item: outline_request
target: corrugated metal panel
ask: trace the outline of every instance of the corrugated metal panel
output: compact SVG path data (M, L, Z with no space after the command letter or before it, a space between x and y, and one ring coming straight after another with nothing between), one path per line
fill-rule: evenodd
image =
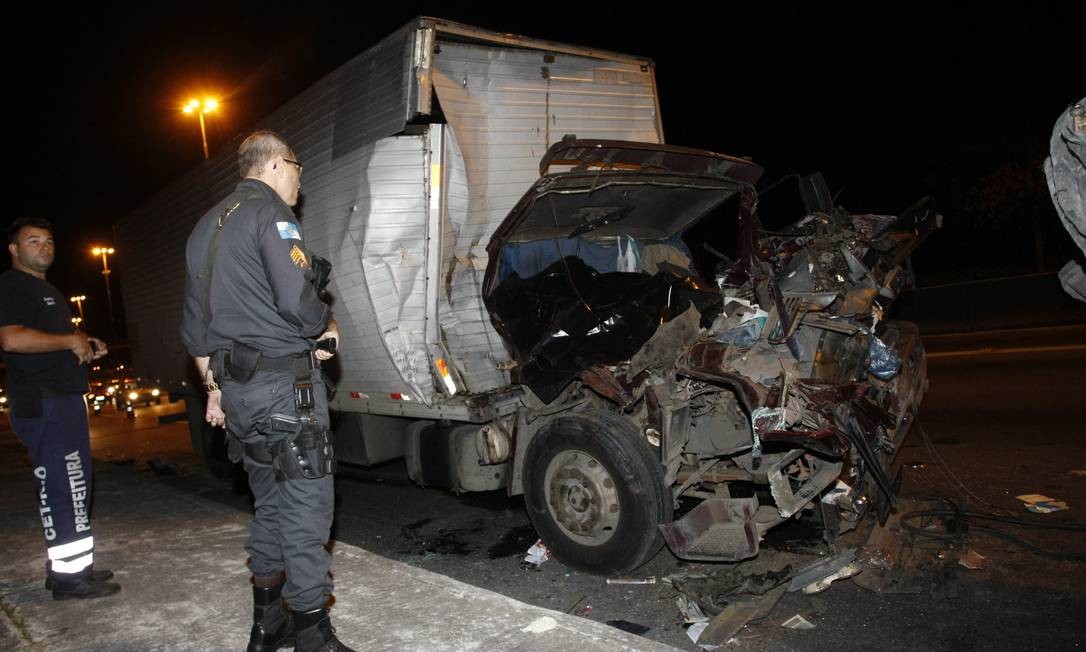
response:
M660 142L660 133L652 68L637 63L606 61L587 57L530 50L501 49L439 41L440 51L434 58L432 77L439 101L453 132L450 141L458 144L464 163L464 176L468 190L465 206L450 189L449 217L454 235L453 251L448 263L448 304L442 309L442 322L465 382L473 393L495 389L508 383L508 374L495 366L508 357L500 338L494 330L481 297L481 285L487 262L485 247L495 229L538 176L538 161L549 146L571 132L579 137ZM455 174L449 183L457 185Z
M338 69L338 89L335 120L336 124L332 156L339 157L379 138L400 132L413 113L412 101L414 80L412 57L417 25L411 24L399 30L362 54Z
M428 138L424 135L385 138L334 161L323 177L328 184L307 203L304 237L309 248L333 262L334 270L329 290L335 301L333 308L341 333L342 344L337 357L341 372L340 389L385 397L390 393L405 393L426 404L433 400L433 384L425 344L425 264Z
M446 164L445 183L446 205L441 268L444 272L441 287L444 291L440 296L439 319L450 358L469 392L476 393L509 385L509 372L500 370L497 365L509 359L502 340L490 325L489 316L478 296L485 267L474 274L469 272L470 260L459 257L466 249L458 244L462 227L468 221L470 194L463 155L451 130L446 130Z

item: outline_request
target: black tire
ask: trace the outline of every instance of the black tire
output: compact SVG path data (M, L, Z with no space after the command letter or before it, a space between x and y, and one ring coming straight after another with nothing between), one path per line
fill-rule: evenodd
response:
M533 438L527 450L524 464L525 502L533 526L557 559L567 566L593 574L608 575L627 573L644 564L660 550L664 541L657 525L672 520L672 500L670 492L663 484L663 469L655 453L632 424L618 416L604 411L594 410L555 419Z

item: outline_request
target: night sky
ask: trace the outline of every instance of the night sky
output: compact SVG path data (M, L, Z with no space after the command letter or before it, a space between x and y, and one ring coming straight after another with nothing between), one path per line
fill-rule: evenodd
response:
M1058 267L1073 251L1048 202L1040 167L1056 116L1086 93L1081 10L1030 3L1016 5L1013 14L995 15L991 3L953 9L884 3L843 4L830 11L763 2L754 10L730 2L695 11L692 3L661 3L658 9L634 11L634 3L579 4L509 3L510 10L453 9L453 3L374 11L359 2L348 8L322 3L185 3L166 9L31 9L25 18L5 20L9 172L7 219L34 214L54 220L59 250L50 278L65 293L88 293L89 322L105 302L99 263L85 249L93 241L110 243L113 223L202 159L198 123L180 113L179 106L191 93L216 92L224 109L207 120L212 152L253 122L417 15L432 15L496 30L645 56L655 60L666 142L751 157L765 167L767 182L792 172L824 172L841 205L855 212L895 213L923 195L934 195L949 225L917 255L918 272L949 273L998 261L1008 268ZM1034 237L1043 239L1044 254L1039 264Z

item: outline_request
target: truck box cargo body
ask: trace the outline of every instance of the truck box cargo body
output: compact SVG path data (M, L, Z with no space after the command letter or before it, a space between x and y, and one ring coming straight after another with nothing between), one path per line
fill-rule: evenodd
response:
M734 561L756 556L763 534L821 499L829 527L844 533L872 508L884 520L896 499L890 468L926 389L926 358L915 325L883 319L884 312L909 279L905 258L941 220L928 200L897 216L853 215L836 205L821 175L795 176L801 201L780 204L781 182L756 192L762 168L748 159L665 145L651 60L493 32L421 17L330 74L255 126L281 132L304 165L298 213L307 246L335 266L328 289L341 337L338 355L325 365L339 390L331 404L338 460L369 465L403 455L413 481L454 490L523 493L532 524L556 557L568 565L595 573L626 573L647 561L665 544L686 559ZM193 390L192 365L180 342L185 242L197 219L235 188L237 140L117 225L130 337L138 372L186 399L194 447L222 472L223 435L203 423L203 392Z
M510 376L502 368L508 357L482 302L480 288L487 261L486 245L492 232L538 176L537 163L548 147L564 135L662 142L652 61L497 33L425 17L411 23L312 86L256 126L276 130L292 145L305 168L299 213L307 246L335 265L330 291L343 342L338 357L340 391L332 407L337 410L420 417L486 420L493 402L463 397L507 389ZM159 379L175 394L189 388L191 363L178 337L184 282L183 244L197 219L213 204L230 193L237 181L236 141L124 219L117 228L118 246L127 253L121 267L133 354L142 375ZM443 359L448 381L434 366Z

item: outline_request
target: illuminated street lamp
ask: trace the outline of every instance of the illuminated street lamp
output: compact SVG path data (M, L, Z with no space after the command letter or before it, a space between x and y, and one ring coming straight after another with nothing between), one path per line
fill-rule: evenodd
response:
M82 321L83 321L81 317L72 317L71 322L75 325L76 329L80 329L81 327Z
M77 304L79 315L79 322L82 323L85 319L83 307L82 302L86 300L86 295L79 295L70 297L70 301Z
M204 115L214 111L218 108L218 100L211 98L206 98L202 101L195 99L190 99L182 108L183 112L190 115L194 113L198 114L201 131L205 160L209 158L209 151L207 142Z
M107 255L115 253L115 249L111 247L100 247L96 246L90 251L96 256L101 255L103 266L102 274L104 275L111 322L113 321L113 310L109 277L110 271L108 267Z

